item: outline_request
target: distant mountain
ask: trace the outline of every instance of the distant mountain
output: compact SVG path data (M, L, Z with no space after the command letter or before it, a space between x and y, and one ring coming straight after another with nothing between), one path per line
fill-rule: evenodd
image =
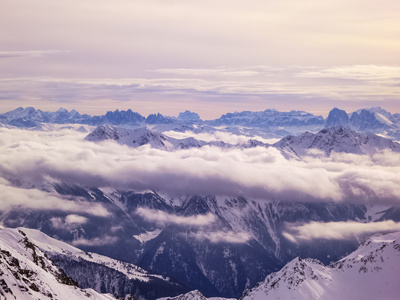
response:
M20 107L14 110L0 115L0 122L10 125L18 127L34 127L42 123L50 123L61 124L72 123L89 124L91 117L85 114L83 115L79 114L77 111L73 110L69 112L62 108L55 112L45 112L41 110L37 110L33 107L29 107L25 108Z
M160 114L151 114L146 118L130 109L126 111L123 110L109 111L104 115L98 116L91 116L86 114L82 115L75 110L69 111L62 108L55 112L45 112L41 110L37 110L32 107L24 108L20 107L12 111L0 115L0 122L6 124L18 127L33 127L37 126L41 123L68 124L76 124L99 125L103 124L120 125L134 125L134 126L146 124L168 124L176 122L176 119L171 117L165 117Z
M330 112L325 124L325 128L328 128L336 126L340 126L349 127L354 130L360 132L370 132L382 134L391 138L400 139L400 114L392 114L379 107L374 107L367 109L361 109L349 114L342 110L335 108Z
M380 150L388 149L396 152L400 152L400 144L368 132L366 133L358 133L348 128L339 126L321 130L315 134L307 132L297 136L288 136L273 145L278 148L291 157L296 156L300 157L306 155L311 150L319 150L328 155L330 155L332 151L340 153L367 154L372 154Z
M166 117L159 113L155 114L150 114L146 119L146 123L149 124L171 124L176 123L176 119L172 117Z
M400 287L398 280L400 273L400 233L392 233L383 236L373 237L364 242L356 251L335 263L327 266L316 260L295 258L278 272L268 275L265 280L256 287L246 292L242 300L294 299L303 300L319 299L330 300L341 299L345 300L362 299L398 299L400 294Z
M251 139L244 143L233 145L218 141L207 142L195 139L191 137L183 139L175 139L158 132L145 128L130 129L102 124L84 138L89 141L98 142L106 140L113 140L121 144L130 146L135 148L140 146L147 145L157 149L170 151L180 149L199 148L207 145L222 148L236 148L240 149L258 147L268 147L272 146L278 148L288 158L293 158L297 159L310 154L315 155L310 150L318 150L325 155L329 156L331 152L342 153L365 154L371 155L381 150L390 150L394 152L400 152L400 144L368 132L366 133L358 133L347 127L334 127L321 130L315 134L308 132L295 136L287 136L276 143L272 145Z
M0 298L5 299L62 299L66 300L73 299L89 299L106 300L115 299L111 294L100 294L90 289L82 289L77 287L78 284L71 278L66 275L64 271L58 268L48 257L45 252L36 245L34 240L27 236L23 229L10 229L0 228Z
M187 111L179 113L177 120L192 121L194 122L201 121L200 117L197 113L186 110Z
M89 141L97 142L107 140L114 140L120 144L124 144L133 147L139 147L145 145L149 145L153 148L161 149L166 150L175 148L175 145L170 141L168 137L160 133L152 131L146 128L133 129L129 129L107 125L102 125L97 127L94 131L87 135L85 139Z
M237 125L251 127L259 127L267 129L271 127L288 127L323 126L325 122L322 116L318 116L302 111L279 112L279 111L273 109L268 109L264 111L254 112L247 111L224 114L218 119L209 122L210 125L218 126L225 125Z
M357 111L350 114L350 123L353 128L360 131L375 130L382 130L387 129L396 128L400 129L400 126L397 126L397 121L390 113L383 109L379 107L375 107L368 109L362 109Z
M159 113L150 115L146 118L130 109L125 110L108 111L105 115L93 116L85 114L81 115L76 110L68 111L62 108L55 112L45 112L32 107L24 108L20 107L12 111L0 115L0 126L7 125L18 127L40 129L42 123L67 124L82 124L95 126L102 125L109 125L143 127L147 125L160 131L172 130L182 132L189 130L199 133L203 130L211 131L222 130L214 127L226 126L224 131L239 134L251 135L252 132L261 135L266 134L271 137L283 137L289 135L295 135L307 131L315 132L322 129L339 126L348 127L356 131L363 132L368 131L396 139L400 139L400 114L392 114L378 107L364 109L348 114L344 111L337 108L333 109L325 121L322 116L318 116L302 111L281 112L273 109L268 109L264 111L253 112L247 111L223 114L219 119L202 121L197 113L187 111L180 113L177 118L163 115Z
M162 150L173 150L193 148L199 148L207 145L225 148L233 146L220 141L209 142L209 143L191 137L182 139L175 139L158 132L149 129L145 127L141 128L131 129L106 125L100 125L93 131L84 138L89 141L98 142L106 140L113 140L121 144L130 146L136 148L144 145L148 145L154 148Z
M325 122L325 128L330 128L332 127L341 126L345 127L349 125L349 118L346 112L337 108L335 108L330 111L328 116Z

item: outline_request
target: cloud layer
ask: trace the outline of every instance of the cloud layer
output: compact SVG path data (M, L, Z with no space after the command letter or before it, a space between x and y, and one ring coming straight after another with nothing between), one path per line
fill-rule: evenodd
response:
M318 222L312 222L304 224L287 224L286 230L283 234L287 239L293 242L298 242L311 241L315 239L340 240L345 240L357 238L364 238L367 236L379 233L386 233L398 231L400 230L400 223L389 220L387 221L368 223L361 223L352 221L346 222L330 222L326 223Z
M334 154L329 157L307 157L302 161L293 161L285 159L277 149L260 147L248 149L221 149L213 147L207 147L169 152L153 149L147 146L134 149L109 141L98 143L83 141L84 134L71 130L40 132L0 128L0 176L6 179L15 178L35 184L51 181L102 187L110 186L115 188L140 191L150 189L173 195L187 194L244 196L279 201L343 201L368 204L399 204L400 194L400 155L388 151L378 153L372 157L349 154ZM3 184L2 189L15 189ZM13 198L14 190L8 196Z
M84 212L87 214L104 217L109 215L106 209L97 203L89 203L78 198L67 198L55 193L48 193L34 188L30 189L19 188L9 185L11 184L0 177L0 210L5 210L10 208L19 206L33 209L54 210L60 210L68 212L73 212L77 213ZM79 220L77 215L69 215L69 221L82 222L82 217Z
M181 225L186 226L205 226L210 225L216 221L215 216L210 213L204 215L182 216L167 213L163 211L145 208L137 208L136 213L148 221L153 222L164 225L171 224Z
M229 112L245 110L263 110L267 108L276 108L280 110L288 110L297 109L326 114L332 107L337 106L351 111L366 106L382 106L394 113L399 111L399 106L392 100L400 97L398 82L400 71L399 65L344 65L335 67L286 67L276 68L265 66L258 66L227 69L214 68L206 69L175 69L146 71L150 76L118 78L40 77L5 77L0 80L1 105L10 105L9 110L13 109L12 102L3 100L18 100L19 105L47 109L61 105L91 114L104 114L107 108L115 107L121 109L131 108L143 114L159 112L169 115L177 115L182 108L182 101L185 101L185 108L199 112L204 119L217 118L229 108ZM4 52L3 55L40 55L49 54L45 51L28 51L24 52ZM89 111L90 103L99 104ZM28 95L22 87L30 90ZM31 102L34 98L37 106Z

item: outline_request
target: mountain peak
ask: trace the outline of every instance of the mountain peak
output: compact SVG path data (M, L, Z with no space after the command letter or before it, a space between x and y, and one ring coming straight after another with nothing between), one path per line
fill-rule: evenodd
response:
M274 146L282 149L284 153L301 157L308 154L309 150L314 149L323 151L328 157L332 152L341 153L366 154L372 154L379 150L388 149L396 152L400 152L400 145L390 140L371 133L358 133L352 130L349 127L339 126L326 128L315 134L307 132L297 136L290 136L286 137L274 144Z
M336 126L348 126L349 122L349 118L347 113L343 110L341 110L337 108L333 108L329 113L328 117L325 122L325 128L328 128Z
M200 121L200 117L197 113L187 110L184 112L180 112L177 118L177 119L181 120L190 121Z
M325 266L317 260L295 258L279 271L268 275L265 280L256 287L246 292L242 300L294 299L324 299L328 300L339 299L397 299L400 292L400 286L396 283L400 273L397 267L400 262L400 233L396 232L379 237L374 237L361 244L359 248L348 256L329 266Z
M55 112L60 113L68 113L68 110L64 108L61 107Z

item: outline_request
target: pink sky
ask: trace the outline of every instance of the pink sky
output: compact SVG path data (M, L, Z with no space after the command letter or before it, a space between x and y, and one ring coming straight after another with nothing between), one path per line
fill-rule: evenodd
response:
M394 113L400 111L400 17L400 2L396 0L370 1L361 0L291 1L232 0L206 1L179 0L119 1L102 0L60 1L56 0L18 1L2 0L2 11L0 21L0 112L8 111L20 106L30 106L47 110L55 110L61 106L70 109L74 108L82 113L101 114L109 110L130 108L144 115L157 112L173 116L186 109L198 112L205 119L218 117L225 112L274 108L280 110L304 110L325 116L333 106L352 111L363 107L380 106Z

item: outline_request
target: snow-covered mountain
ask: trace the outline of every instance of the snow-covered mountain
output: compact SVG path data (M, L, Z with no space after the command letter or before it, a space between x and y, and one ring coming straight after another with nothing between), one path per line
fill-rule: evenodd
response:
M68 124L72 123L89 124L90 116L85 114L83 116L76 111L72 109L69 113L66 109L61 108L55 112L46 112L39 109L37 111L34 107L30 107L24 108L20 107L14 110L0 115L0 122L14 126L19 127L34 127L42 123Z
M335 108L331 110L325 124L325 128L328 128L336 126L340 126L349 127L358 132L370 132L396 139L400 139L400 114L393 114L379 107L373 107L368 109L361 109L348 114L343 110Z
M84 210L77 213L83 222L69 222L71 212L13 207L0 211L0 222L9 227L26 227L38 229L51 236L79 247L83 250L109 256L107 262L94 254L62 255L58 252L51 256L52 260L83 287L89 287L121 296L138 293L152 299L163 295L150 294L155 291L167 291L172 296L196 289L207 297L216 296L239 297L244 290L251 288L272 272L277 271L296 256L318 259L324 263L339 259L357 247L358 241L320 241L311 247L304 245L295 245L283 237L285 222L375 221L379 219L400 220L400 210L395 207L378 208L369 210L365 205L344 203L319 203L281 202L276 199L253 199L247 195L237 196L205 195L199 194L169 195L164 191L136 191L124 184L92 181L94 186L72 184L68 177L43 183L43 186L3 176L9 183L22 188L36 189L83 203L100 204L108 212L108 216L95 216ZM150 125L141 119L140 123L124 125L130 120L131 112L119 112L106 117L112 122L120 124L116 128L99 117L101 124L85 139L96 142L110 140L133 147L144 145L168 151L211 145L217 147L234 147L236 153L243 148L272 147L265 142L253 140L233 145L220 142L206 142L192 138L180 139L171 137L158 131L175 130L181 134L187 130L198 133L224 130L242 135L263 132L262 128L248 128L238 125L214 127L209 124L197 124L192 113L188 114L186 123L169 123L169 119L157 114L152 117L155 123ZM285 138L274 145L289 156L298 158L310 152L314 155L330 155L332 151L361 154L369 154L386 149L399 153L399 145L388 140L370 133L358 133L347 127L332 127L313 133L306 133ZM213 221L201 227L195 225L176 222L170 220L190 220L198 218L208 218ZM143 211L167 221L148 220L144 216ZM136 278L130 277L129 272L145 274ZM139 279L149 277L150 283ZM106 280L101 280L98 274L102 274ZM305 114L305 119L313 117ZM124 264L114 260L129 262ZM105 148L112 144L104 143ZM254 152L263 152L261 148Z
M41 123L70 124L84 124L97 126L102 124L121 125L130 125L139 126L145 124L168 124L176 122L176 118L170 117L166 117L160 114L151 114L146 118L130 109L125 111L123 110L109 111L104 115L96 116L92 116L85 114L81 115L77 111L73 110L69 111L63 108L61 108L55 112L48 112L30 107L24 108L20 107L12 111L0 115L0 122L6 124L18 127L33 127L37 126Z
M133 147L139 147L147 144L153 148L164 150L172 150L192 148L199 148L209 143L191 138L179 139L175 139L158 132L150 130L146 127L131 129L106 125L100 125L84 139L89 141L98 142L106 140L113 140L121 144Z
M63 270L59 269L35 243L22 229L10 229L0 228L0 298L3 299L70 299L89 299L106 300L115 299L111 294L101 294L91 289L84 289L78 288L77 283L71 278L66 275Z
M354 252L337 262L327 266L316 260L296 258L279 271L270 275L256 287L246 292L242 300L294 299L301 300L319 299L330 300L341 299L345 300L362 299L383 299L394 300L399 298L400 288L398 281L400 274L400 233L398 232L370 238L366 241Z
M339 108L335 108L330 111L328 116L325 122L325 128L329 128L339 126L345 127L349 125L349 118L347 113L343 110L337 109Z
M197 132L209 127L208 131L221 130L235 134L246 131L252 136L251 132L259 132L258 135L265 135L282 138L288 135L296 135L306 131L316 132L322 129L337 126L347 126L356 131L364 132L368 131L395 139L400 139L400 114L392 114L379 107L358 110L348 114L344 111L336 108L332 110L326 120L321 116L317 116L303 111L282 112L272 109L268 109L264 111L253 112L247 111L223 114L219 119L205 121L201 120L198 114L188 111L180 113L178 117L163 116L159 113L155 114L150 114L147 118L130 109L125 110L108 111L105 115L93 116L80 114L76 110L68 111L62 108L55 112L46 112L32 107L24 108L20 107L12 111L0 115L0 124L26 128L41 128L42 123L67 124L84 124L93 126L106 125L125 125L137 127L155 126L159 132L171 130L182 132L187 130Z
M289 156L298 156L300 157L309 154L311 150L319 150L328 156L332 152L342 153L365 154L372 154L378 151L387 149L396 152L400 152L400 144L368 132L364 133L358 133L347 127L338 126L322 130L315 134L308 132L302 134L298 136L289 136L274 144L274 146L280 149Z
M193 290L195 291L191 291L185 294L182 294L175 297L162 298L156 299L159 300L237 300L233 298L214 297L206 298L202 293L197 290Z
M245 289L252 287L270 273L278 270L288 261L297 256L318 258L326 263L339 258L357 246L357 241L332 242L328 241L318 243L311 248L306 245L293 245L282 234L286 222L366 220L368 211L364 206L341 203L287 203L239 197L205 196L197 195L173 198L152 192L121 191L109 188L93 188L56 184L53 189L61 195L79 196L80 201L99 202L109 213L109 217L98 217L82 212L85 222L73 224L66 223L69 217L68 212L59 212L16 208L2 213L0 219L5 226L14 227L22 226L39 229L47 234L76 245L86 251L95 252L120 260L130 262L154 273L174 279L183 286L199 290L208 297L214 296L239 297ZM117 283L111 279L102 288L95 274L107 266L95 264L90 260L82 261L83 256L57 259L53 256L55 263L84 287L90 287L105 291L121 291L120 295L127 292L121 286L127 286L126 279L122 279ZM152 214L161 214L175 218L191 218L198 215L211 217L212 225L201 229L195 226L186 226L172 223L156 224L143 218L139 213L142 209ZM179 290L179 286L169 284L163 289L169 288L171 293ZM101 274L115 274L108 269ZM88 273L92 276L81 275Z
M305 155L309 155L311 150L317 150L328 156L333 152L342 153L365 154L372 154L382 150L390 150L396 152L400 152L400 144L368 132L364 133L358 133L347 127L338 126L321 130L315 134L308 132L295 136L288 136L282 139L278 142L272 145L281 150L286 157L295 158L300 158ZM173 150L193 148L199 148L207 145L224 148L237 148L270 147L271 145L255 140L250 139L245 143L233 145L218 141L207 142L196 139L192 137L183 139L175 139L158 132L151 130L146 127L141 128L131 129L106 125L100 125L84 139L89 141L98 142L106 140L113 140L119 143L133 147L139 147L147 144L153 148L172 151Z
M324 120L322 116L318 116L302 111L279 112L279 111L272 109L268 109L264 111L254 112L247 111L223 114L219 119L216 119L210 122L211 124L219 126L224 125L240 125L248 127L262 127L266 128L273 127L289 127L320 126L324 126Z
M22 276L26 275L30 280L29 282L23 278L25 284L20 286L22 293L27 291L26 286L35 291L35 286L39 287L40 292L51 298L49 294L58 299L68 299L56 294L61 289L51 278L47 286L41 283L42 277L49 277L53 276L61 283L72 285L74 293L78 295L75 299L80 299L90 293L94 295L94 299L115 299L109 295L98 295L93 291L85 292L75 287L90 288L100 293L110 293L119 297L135 296L145 299L153 299L167 295L171 296L176 295L188 289L181 286L170 279L160 275L152 274L133 264L116 260L96 253L86 252L58 240L52 238L37 230L25 228L10 229L3 227L0 231L0 246L6 260L9 255L13 257L25 256L32 261L28 262L23 260L18 263L12 260L8 263L12 266L18 266L15 270L8 268L14 276L14 280L18 280L16 273ZM22 270L20 266L22 262L32 267ZM23 245L26 252L20 252ZM34 267L32 260L38 267ZM81 297L78 294L82 291ZM67 295L72 295L69 291Z

